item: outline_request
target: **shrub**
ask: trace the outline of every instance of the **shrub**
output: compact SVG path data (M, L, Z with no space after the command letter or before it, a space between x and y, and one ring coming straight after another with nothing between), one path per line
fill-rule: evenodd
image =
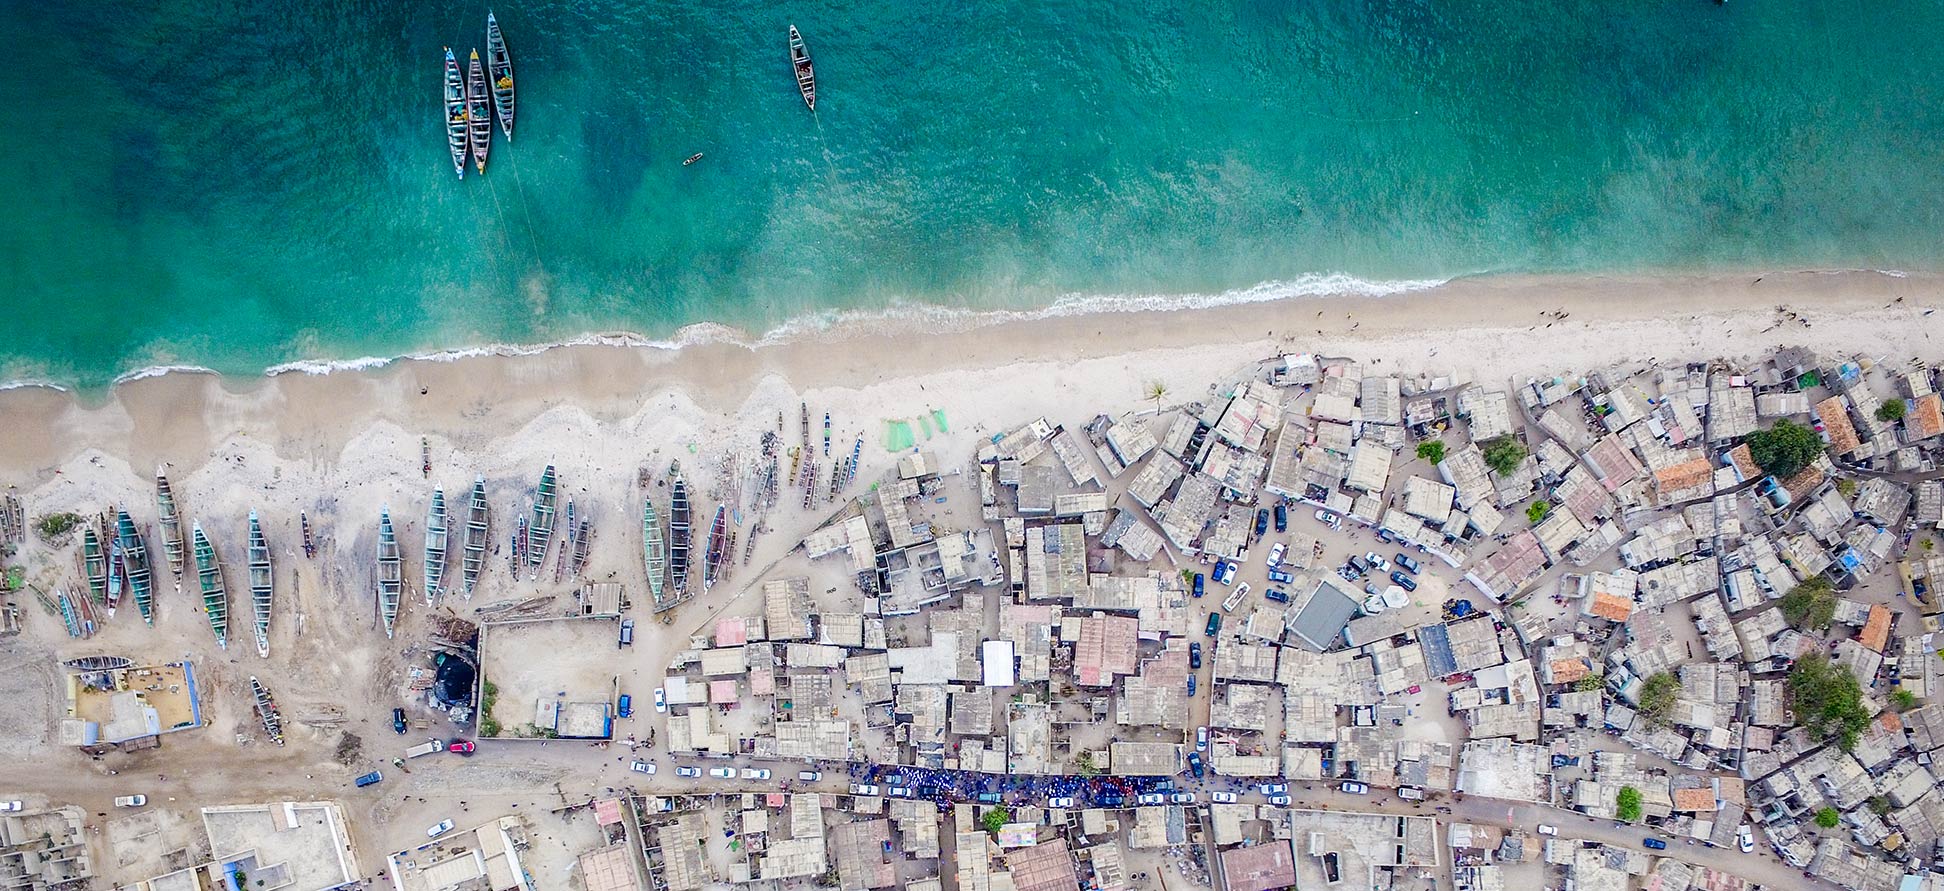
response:
M1482 448L1483 458L1490 468L1502 476L1515 472L1528 453L1525 447L1508 435L1487 441Z
M1828 627L1833 619L1836 602L1833 586L1826 577L1818 576L1806 580L1793 588L1780 600L1780 606L1786 619L1799 630L1809 631Z
M1900 712L1916 708L1919 704L1919 698L1909 690L1904 688L1898 688L1890 694L1891 707Z
M1442 462L1446 451L1444 443L1436 440L1419 443L1416 449L1416 456L1434 465Z
M1670 714L1681 688L1679 680L1670 672L1663 671L1650 676L1644 682L1639 695L1638 710L1641 715L1656 723L1664 723Z
M1573 682L1572 689L1576 692L1595 692L1603 689L1605 685L1605 679L1603 675L1595 674L1590 674Z
M1823 451L1823 444L1819 435L1812 429L1783 419L1769 429L1752 433L1746 439L1753 461L1766 472L1780 478L1790 477L1813 461Z
M1639 790L1630 786L1623 786L1616 795L1616 818L1625 822L1633 822L1639 820L1642 815L1642 796Z
M35 523L36 530L43 539L52 542L61 539L79 526L84 519L79 515L68 511L40 516Z
M981 818L981 825L988 833L997 834L1010 818L1010 812L1005 806L995 806L986 812Z
M1862 691L1854 675L1820 655L1811 655L1797 662L1787 677L1793 710L1801 724L1817 739L1834 740L1845 750L1850 750L1869 721L1869 714L1863 704Z
M1544 500L1537 500L1528 506L1526 513L1529 523L1536 525L1544 520L1550 513L1551 507L1550 503Z
M1815 813L1814 821L1817 826L1826 829L1836 828L1840 822L1840 813L1832 807L1825 806Z
M1903 399L1893 397L1882 402L1877 408L1874 413L1877 420L1887 423L1893 423L1902 419L1906 415L1907 406Z

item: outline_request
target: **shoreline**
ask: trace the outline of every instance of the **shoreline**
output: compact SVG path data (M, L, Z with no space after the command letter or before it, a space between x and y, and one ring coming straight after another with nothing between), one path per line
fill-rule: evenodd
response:
M1715 288L1746 280L1782 282L1804 276L1832 276L1853 284L1876 279L1932 281L1944 286L1944 274L1890 269L1807 269L1779 271L1717 272L1686 274L1465 274L1446 279L1366 280L1340 273L1306 275L1213 294L1137 295L1064 295L1036 309L981 309L920 303L901 303L875 310L829 310L793 317L758 334L716 321L691 323L662 338L625 330L589 331L559 340L521 343L497 342L454 347L420 349L387 356L293 359L249 373L227 372L195 363L171 362L124 370L105 385L85 386L69 381L26 378L0 382L0 392L41 388L95 398L132 382L172 375L213 375L229 380L269 379L291 374L318 375L365 372L412 362L451 362L484 357L512 358L580 347L612 347L669 352L716 345L758 350L808 341L849 339L862 335L947 331L956 333L1015 324L1085 317L1191 312L1263 304L1393 298L1484 290L1576 290L1595 285L1665 288L1679 286Z
M974 404L1053 412L1091 390L1095 405L1137 405L1145 381L1168 383L1172 400L1190 400L1237 368L1283 351L1355 356L1378 370L1441 373L1492 384L1554 372L1586 372L1646 358L1697 360L1751 355L1782 345L1805 346L1827 355L1928 356L1944 351L1944 316L1922 314L1944 306L1944 275L1810 271L1745 277L1471 277L1432 288L1379 296L1284 299L1192 309L1100 312L925 327L852 325L755 345L714 339L674 348L647 347L612 337L509 353L485 348L385 361L355 370L246 376L180 371L133 378L96 392L25 386L0 391L0 412L13 421L0 431L0 484L33 485L65 460L88 449L143 464L208 461L219 444L249 438L330 463L356 433L381 423L405 431L479 442L510 434L551 410L569 406L601 420L656 424L651 403L679 414L698 436L728 435L748 427L755 412L775 418L775 404L835 400L867 427L911 400L951 407ZM1799 322L1784 319L1779 304L1798 314Z

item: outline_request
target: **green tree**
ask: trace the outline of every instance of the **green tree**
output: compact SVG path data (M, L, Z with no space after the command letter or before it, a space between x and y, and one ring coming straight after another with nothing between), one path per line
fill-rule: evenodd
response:
M1814 816L1814 821L1817 826L1826 829L1833 829L1839 825L1841 817L1840 813L1832 807L1825 806L1817 811Z
M1636 788L1629 786L1623 786L1618 792L1616 798L1616 819L1626 822L1638 821L1643 813L1641 792Z
M1902 419L1906 415L1907 405L1903 399L1893 397L1882 402L1877 408L1874 413L1877 420L1887 423L1893 423Z
M1573 682L1572 689L1576 692L1595 692L1603 689L1605 685L1605 679L1603 675L1597 674L1590 674Z
M1438 440L1431 440L1419 444L1416 448L1417 457L1435 465L1442 462L1446 452L1445 444Z
M1010 819L1010 812L1005 806L995 806L987 811L981 818L981 825L988 833L997 834Z
M1788 680L1793 710L1801 724L1818 740L1834 740L1845 750L1852 749L1858 736L1868 724L1870 716L1863 703L1863 693L1854 675L1820 655L1811 655L1797 662L1790 672Z
M1858 490L1858 485L1853 479L1845 478L1840 478L1835 481L1835 486L1838 492L1846 498L1853 498Z
M1813 429L1785 420L1779 420L1772 428L1749 434L1745 441L1750 447L1752 460L1766 472L1780 478L1790 477L1813 461L1823 450L1823 441Z
M1825 576L1815 576L1802 582L1790 590L1780 601L1780 607L1786 619L1799 630L1808 631L1827 628L1833 619L1836 603L1833 585Z
M1672 673L1664 671L1650 676L1644 681L1639 695L1638 710L1640 714L1655 723L1665 723L1672 710L1681 687L1679 680Z
M1551 508L1550 503L1544 500L1536 500L1528 506L1526 513L1529 523L1536 525L1544 520L1550 514Z
M1160 413L1162 400L1170 391L1164 382L1157 380L1146 383L1146 398L1153 400L1155 404L1156 413Z
M1091 776L1099 774L1099 770L1095 762L1091 751L1081 751L1076 760L1078 774L1082 776Z
M1483 457L1489 467L1503 477L1515 472L1528 453L1526 448L1507 434L1485 442L1482 449Z
M1898 688L1890 694L1891 707L1900 712L1916 708L1920 703L1919 698L1907 688Z

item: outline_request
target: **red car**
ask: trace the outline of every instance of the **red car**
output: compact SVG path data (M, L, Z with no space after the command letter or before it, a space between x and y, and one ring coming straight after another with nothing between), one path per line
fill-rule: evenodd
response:
M450 742L448 746L448 751L452 753L457 753L468 756L474 753L475 749L475 745L473 741L464 739L457 739Z

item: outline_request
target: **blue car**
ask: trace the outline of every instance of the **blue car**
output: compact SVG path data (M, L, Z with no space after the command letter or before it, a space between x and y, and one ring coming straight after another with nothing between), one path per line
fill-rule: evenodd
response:
M1189 649L1189 662L1191 669L1199 670L1202 666L1202 650L1200 642L1191 642Z
M1288 572L1279 568L1274 569L1270 569L1267 574L1269 580L1276 583L1289 584L1293 582L1293 576Z
M1187 676L1186 686L1187 690L1187 695L1192 698L1195 695L1197 687L1197 677L1194 673Z
M1199 754L1195 752L1190 752L1187 757L1188 763L1193 776L1201 779L1204 775L1205 769L1203 761Z
M632 700L630 694L623 694L618 698L617 708L618 716L622 718L630 718L632 715Z
M1283 603L1290 603L1289 595L1283 590L1275 588L1269 588L1264 591L1265 598L1272 601Z
M1408 575L1400 571L1393 571L1390 575L1390 579L1400 587L1407 591L1414 591L1418 584Z
M1394 561L1398 566L1407 571L1415 574L1422 572L1422 567L1420 563L1401 552L1395 554Z
M1205 629L1206 636L1211 637L1217 636L1220 630L1222 614L1218 612L1212 612L1209 616Z
M375 770L358 777L354 781L356 786L361 788L376 784L381 781L383 777L380 771Z
M1264 509L1260 509L1256 512L1255 527L1255 535L1259 538L1267 533L1270 525L1270 514L1268 510Z
M1204 596L1205 577L1202 573L1198 572L1193 574L1192 591L1192 595L1196 598L1200 598Z
M1274 527L1278 533L1287 531L1287 509L1285 503L1279 502L1273 507Z
M1657 838L1653 838L1649 837L1644 839L1642 843L1645 847L1655 850L1664 850L1668 847L1666 842Z

